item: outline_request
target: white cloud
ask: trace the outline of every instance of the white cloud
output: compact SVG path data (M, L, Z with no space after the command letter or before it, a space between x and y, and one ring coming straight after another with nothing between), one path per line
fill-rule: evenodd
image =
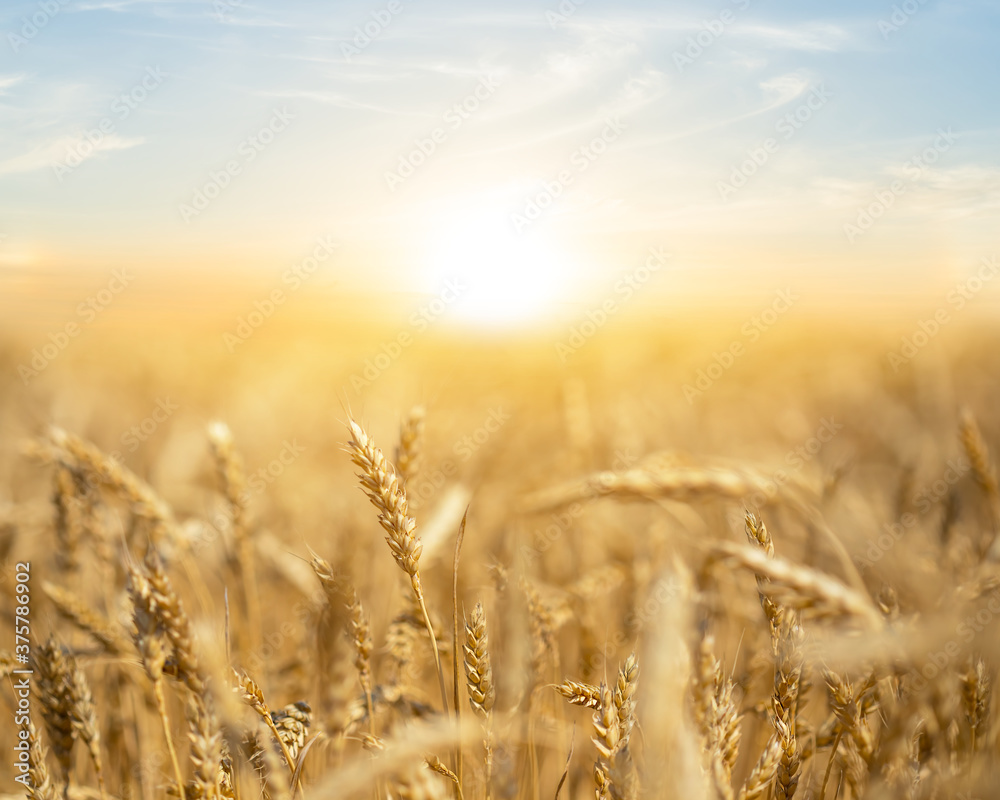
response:
M56 162L63 162L70 153L76 153L81 161L86 161L100 153L126 149L140 145L145 141L143 137L135 137L127 138L113 133L104 136L97 144L92 145L82 136L66 136L37 146L26 153L0 162L0 174L10 174L30 172L41 169L51 168Z
M7 94L7 89L18 84L25 79L25 74L16 74L18 75L0 76L0 96Z
M855 37L845 27L827 22L808 22L799 25L789 26L765 25L761 24L733 25L733 36L754 40L764 44L768 47L815 52L837 52L854 42Z

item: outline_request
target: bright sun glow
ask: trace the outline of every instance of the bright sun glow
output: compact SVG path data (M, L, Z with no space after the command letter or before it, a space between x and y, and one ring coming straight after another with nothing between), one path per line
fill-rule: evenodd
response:
M485 212L479 211L453 215L439 228L431 248L428 271L438 290L449 277L465 287L462 295L448 314L449 318L493 326L516 324L537 319L549 311L569 287L573 270L568 258L540 234L529 229L519 234L513 228L505 211Z

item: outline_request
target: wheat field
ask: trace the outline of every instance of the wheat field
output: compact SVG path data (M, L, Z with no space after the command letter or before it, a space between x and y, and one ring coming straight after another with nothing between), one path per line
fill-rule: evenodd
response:
M456 798L460 800L854 798L999 798L1000 710L992 691L1000 661L1000 509L996 339L984 325L952 330L899 364L900 338L893 329L782 323L741 356L727 357L725 334L648 323L605 331L563 361L548 337L478 341L437 334L365 377L380 338L335 328L311 337L257 335L238 355L108 330L65 352L26 387L18 373L36 343L9 338L0 356L0 563L4 634L0 648L6 717L31 716L26 739L15 725L0 726L3 795L37 798ZM14 634L22 615L30 628L27 664L18 663ZM18 694L27 667L30 691Z

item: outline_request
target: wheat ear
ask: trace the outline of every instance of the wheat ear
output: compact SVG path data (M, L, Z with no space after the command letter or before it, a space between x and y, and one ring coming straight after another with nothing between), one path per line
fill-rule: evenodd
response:
M168 638L164 623L158 612L154 598L154 592L149 580L139 566L129 563L127 587L133 602L133 620L136 628L135 642L142 658L144 667L153 684L155 698L168 752L174 772L178 793L183 797L185 782L171 734L171 728L163 688L163 672L167 656Z
M777 647L778 632L782 622L782 610L767 594L766 589L769 579L759 573L755 573L761 607L768 622L771 633L772 649ZM745 516L745 527L748 538L752 544L760 548L769 558L773 558L775 553L772 538L763 521L748 511Z
M259 685L248 674L232 670L232 676L234 680L234 690L248 706L254 710L268 728L280 748L285 761L292 775L294 775L295 761L289 749L285 739L281 735L277 728L269 706ZM268 748L264 748L266 753Z
M592 709L598 708L601 703L601 695L599 686L568 680L564 680L562 684L555 686L556 691L568 700L570 704Z
M495 690L488 641L486 618L482 604L477 602L470 619L465 623L466 635L463 647L465 670L470 701L473 711L480 720L484 735L484 760L486 795L487 800L492 797L493 741L493 709L495 702Z
M161 559L154 549L150 547L145 560L146 574L150 588L153 610L162 623L164 632L172 647L178 677L192 692L199 694L205 691L205 681L196 655L190 623L183 606L166 573Z
M758 800L765 795L776 774L782 750L780 739L776 733L767 743L757 763L751 771L738 795L738 800Z
M793 614L786 614L779 636L772 702L774 713L773 723L780 740L782 751L778 767L775 793L777 800L790 800L796 791L802 759L797 737L797 717L803 667L803 660L800 646L801 630Z
M100 643L110 655L121 656L134 651L127 639L115 629L111 621L91 609L76 595L47 581L42 583L42 589L52 602L58 613Z
M595 735L592 740L598 751L599 757L594 767L594 774L597 799L604 800L612 796L610 769L610 762L617 751L621 740L619 717L615 706L611 689L602 683L599 688L601 703L594 713L593 720Z
M749 570L764 581L758 581L758 588L784 609L806 609L823 616L837 616L857 619L874 631L882 631L885 626L884 619L869 598L848 587L832 576L778 557L769 557L765 551L727 542L718 542L713 548L716 557Z
M49 639L34 651L34 662L38 672L37 689L42 709L42 715L53 751L61 770L63 782L68 785L71 766L71 757L75 734L73 711L74 706L70 688L71 668L61 646L53 638Z
M232 524L236 561L240 575L240 582L247 611L247 623L252 649L259 647L259 634L261 627L261 611L254 560L253 542L250 536L247 521L247 503L245 471L243 461L234 446L232 434L228 426L219 420L208 425L207 433L221 486L226 499Z
M86 746L95 768L101 797L106 800L107 796L100 745L100 734L93 697L85 675L74 658L68 657L69 679L68 691L71 702L71 717L74 730Z
M960 439L970 463L975 480L986 496L989 505L995 542L1000 528L1000 483L998 483L997 473L990 457L989 449L974 416L969 409L964 409L960 415L959 432Z
M400 423L400 443L396 452L396 463L401 481L403 485L412 481L419 471L422 454L423 434L425 411L422 406L414 406Z
M355 588L352 585L349 589L348 600L349 627L348 634L355 652L354 665L357 671L360 684L365 697L369 719L369 734L376 737L373 696L372 691L371 654L373 646L369 622Z
M58 794L53 784L46 765L46 751L41 742L38 732L30 718L27 726L29 743L28 758L28 774L27 797L31 800L57 800Z
M194 790L192 794L200 800L215 800L220 797L219 777L222 760L222 732L213 709L211 694L200 695L191 693L188 703L188 714L190 749L190 758L193 770L193 780Z
M415 534L416 522L409 514L406 494L398 475L379 449L358 423L351 419L347 425L351 436L348 446L353 463L362 470L358 476L363 490L379 513L378 520L387 534L386 540L394 559L410 579L411 586L422 613L431 641L439 683L443 712L448 714L448 699L437 641L426 605L419 572L419 559L424 545Z
M89 475L94 481L108 486L129 503L133 513L152 522L151 538L155 541L169 534L173 523L168 505L148 484L115 459L105 454L95 446L57 427L52 427L49 433L50 438L57 448L56 457L61 464L77 473Z

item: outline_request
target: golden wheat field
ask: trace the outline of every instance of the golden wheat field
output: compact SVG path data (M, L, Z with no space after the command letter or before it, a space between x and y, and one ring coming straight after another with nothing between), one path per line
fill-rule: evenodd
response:
M249 341L246 358L196 350L196 337L124 337L112 329L65 351L28 385L17 376L36 342L9 338L0 375L0 541L5 715L32 722L0 729L2 785L34 798L527 798L996 798L1000 725L992 691L1000 659L1000 491L995 339L985 326L952 330L898 366L886 356L902 346L894 330L821 324L776 326L730 362L725 335L648 323L601 333L562 363L548 337L486 341L435 333L357 390L351 384L386 338L333 326L322 336ZM692 394L700 369L712 384Z

